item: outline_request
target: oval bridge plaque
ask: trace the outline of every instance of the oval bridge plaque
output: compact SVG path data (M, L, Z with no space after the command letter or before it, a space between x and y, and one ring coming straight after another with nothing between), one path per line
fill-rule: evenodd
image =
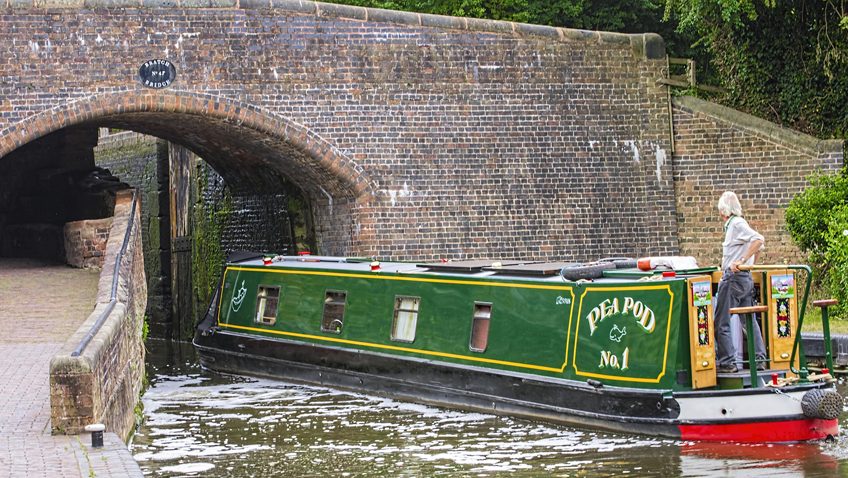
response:
M161 59L153 59L143 63L139 69L139 76L140 80L144 86L158 89L167 87L173 82L176 76L176 70L174 65L169 60Z

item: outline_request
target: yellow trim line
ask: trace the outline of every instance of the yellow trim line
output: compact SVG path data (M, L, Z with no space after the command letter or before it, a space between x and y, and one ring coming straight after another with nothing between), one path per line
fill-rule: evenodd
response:
M564 363L562 368L549 367L505 361L480 357L474 357L455 354L388 345L342 339L338 338L318 336L298 333L265 329L229 324L219 323L220 327L294 337L298 338L332 342L365 347L397 351L472 361L517 367L552 372L562 372L566 364Z

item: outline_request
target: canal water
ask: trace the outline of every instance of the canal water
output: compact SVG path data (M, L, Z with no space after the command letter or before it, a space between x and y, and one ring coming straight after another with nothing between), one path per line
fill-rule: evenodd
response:
M147 365L149 386L143 398L144 422L132 441L131 450L146 476L165 477L319 477L397 476L402 477L455 476L467 477L611 476L702 477L708 476L783 477L821 477L848 476L848 434L830 443L773 445L705 444L592 431L485 414L464 412L402 402L361 394L277 381L213 373L200 368L190 345L150 340ZM841 426L848 430L848 413Z

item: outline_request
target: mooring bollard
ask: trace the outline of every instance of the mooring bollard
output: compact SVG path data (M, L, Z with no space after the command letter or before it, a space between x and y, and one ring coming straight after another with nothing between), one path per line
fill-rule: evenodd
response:
M105 425L101 424L93 424L85 426L85 430L91 433L91 446L94 448L98 448L103 447L104 442L103 437L103 433L105 429Z

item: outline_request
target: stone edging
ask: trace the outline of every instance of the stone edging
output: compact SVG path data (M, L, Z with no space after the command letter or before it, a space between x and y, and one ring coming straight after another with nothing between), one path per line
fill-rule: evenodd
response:
M561 41L582 41L600 44L612 44L630 47L634 56L650 59L663 59L666 55L664 39L656 33L632 34L584 30L484 19L446 16L298 0L0 0L0 7L12 9L101 9L136 8L140 9L171 8L189 9L194 8L241 9L250 10L278 10L327 18L378 22L476 32L481 32L546 38Z
M791 148L801 148L812 151L818 154L842 154L844 144L844 140L822 140L815 137L786 128L774 123L731 108L690 96L673 97L673 105L691 113L700 113L748 130L754 134Z

